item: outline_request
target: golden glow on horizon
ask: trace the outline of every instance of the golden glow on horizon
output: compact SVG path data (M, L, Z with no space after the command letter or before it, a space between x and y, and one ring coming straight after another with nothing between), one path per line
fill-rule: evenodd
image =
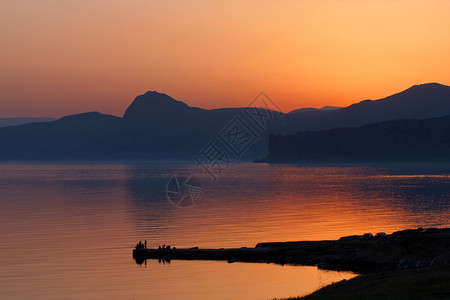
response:
M286 111L302 107L332 105L344 106L368 98L377 99L405 89L414 84L437 82L449 85L450 50L450 2L443 0L397 0L361 1L357 0L281 1L274 0L213 2L204 0L190 1L135 1L26 0L18 2L0 2L0 34L2 42L0 49L0 117L13 116L58 116L92 110L121 115L134 97L148 90L155 90L166 93L193 106L209 108L245 106L263 89Z

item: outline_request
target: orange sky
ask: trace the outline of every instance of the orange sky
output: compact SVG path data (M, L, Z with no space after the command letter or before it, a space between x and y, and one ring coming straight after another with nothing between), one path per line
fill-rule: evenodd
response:
M265 91L286 111L301 107L332 105L344 106L368 98L377 99L405 89L414 84L434 82L450 85L450 0L382 0L372 1L350 0L261 0L255 1L159 0L22 0L0 2L0 117L25 116L57 116L95 110L120 116L135 96L149 90L164 92L193 106L208 108L245 106L261 91Z

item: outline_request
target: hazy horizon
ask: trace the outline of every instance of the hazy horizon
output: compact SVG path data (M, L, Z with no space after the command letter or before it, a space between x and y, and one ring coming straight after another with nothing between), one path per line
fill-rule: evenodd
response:
M63 115L50 116L44 115L39 115L27 116L23 115L9 116L5 116L0 115L0 119L10 119L31 118L29 119L38 118L53 118L57 119L69 115L73 115L81 113L94 112L92 111L82 111L70 113ZM392 95L396 94L405 90L413 86L413 85L408 87L393 93L393 94L383 96L377 99L371 99L367 98L358 100L344 106L339 106L342 108L367 100L379 100ZM303 109L307 109L314 108L319 109L327 107L336 107L338 106L326 105L313 107L301 106L294 108L290 110L283 110L283 113L288 113L296 110ZM198 108L209 110L227 108L242 108L247 106L243 102L241 106L220 106L212 108L200 107ZM176 100L181 101L191 107L196 107L185 101L175 98L168 94L163 91L153 91L149 90L145 92L135 96L137 97L146 93L147 92L156 92L168 95ZM122 112L117 114L110 114L114 116L122 117L126 110L128 106L132 103L135 98L134 98L124 107ZM435 82L428 83L420 83L414 84L417 85L433 84L436 83L442 85L447 85L441 83ZM101 110L97 110L97 112L108 114Z

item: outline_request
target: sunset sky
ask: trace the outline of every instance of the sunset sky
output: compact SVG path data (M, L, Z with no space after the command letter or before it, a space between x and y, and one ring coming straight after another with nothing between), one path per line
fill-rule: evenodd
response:
M352 0L260 0L256 1L158 0L34 0L4 1L0 2L0 117L29 116L60 116L94 110L121 116L126 108L137 95L153 90L166 93L193 106L208 108L245 106L261 91L265 91L286 111L301 107L332 105L345 106L361 100L381 98L420 83L435 82L450 85L450 0L378 0L374 1Z

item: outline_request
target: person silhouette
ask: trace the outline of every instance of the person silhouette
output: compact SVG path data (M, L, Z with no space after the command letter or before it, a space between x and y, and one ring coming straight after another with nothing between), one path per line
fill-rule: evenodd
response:
M147 248L147 241L145 240L144 244L144 248Z

